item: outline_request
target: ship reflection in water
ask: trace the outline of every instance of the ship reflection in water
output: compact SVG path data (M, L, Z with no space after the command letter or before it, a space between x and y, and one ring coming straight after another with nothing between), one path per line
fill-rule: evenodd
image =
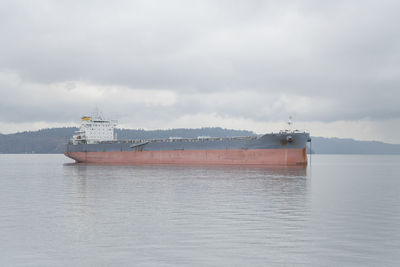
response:
M176 189L178 193L183 187L186 190L196 189L196 184L198 185L197 192L209 193L209 191L218 190L222 192L225 188L230 193L234 190L243 190L252 192L253 193L263 191L281 195L287 193L292 198L296 195L306 193L307 185L307 166L269 166L265 167L259 166L193 166L155 165L117 165L89 164L72 163L68 164L64 164L68 176L76 178L76 184L86 188L91 183L95 186L102 186L107 187L107 183L113 184L118 183L122 183L126 188L130 185L139 185L142 190L151 185L152 190L160 189L161 191L156 193L164 194L167 188L171 193ZM134 192L138 188L132 188ZM88 192L87 188L83 191Z
M218 200L225 194L234 198L235 193L240 197L256 196L262 198L266 201L270 198L279 197L279 200L286 196L290 199L306 198L307 188L307 166L270 166L266 167L254 166L185 166L163 165L105 165L72 163L63 165L67 176L73 178L81 193L92 194L99 190L104 193L104 197L108 197L121 189L120 193L143 197L143 201L151 201L151 199L176 195L173 201L180 199L180 193L195 199L201 197L212 199L213 194L217 194ZM151 193L148 200L145 193ZM97 198L103 196L96 193Z
M308 228L306 219L309 212L307 168L301 167L270 167L266 168L230 166L128 166L72 164L64 166L65 177L75 184L77 196L76 208L81 215L78 230L90 228L89 233L81 232L86 241L105 245L121 258L128 257L129 250L141 252L135 258L137 264L149 265L191 263L197 262L206 265L218 262L225 264L260 264L283 248L290 253L303 250Z

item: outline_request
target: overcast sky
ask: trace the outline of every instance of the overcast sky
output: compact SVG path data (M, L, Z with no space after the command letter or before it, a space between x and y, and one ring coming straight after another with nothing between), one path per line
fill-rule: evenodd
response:
M0 0L0 134L49 127L78 125L81 116L92 113L97 106L107 117L119 120L120 127L152 129L166 128L219 126L228 128L252 130L258 133L276 131L283 127L289 116L293 117L296 128L310 131L313 136L344 137L400 143L400 1L281 1L119 1L40 1Z

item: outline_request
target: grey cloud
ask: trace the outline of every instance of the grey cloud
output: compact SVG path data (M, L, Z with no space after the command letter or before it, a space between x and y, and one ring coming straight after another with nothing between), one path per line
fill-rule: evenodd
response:
M398 12L400 5L397 1L197 1L118 1L114 3L107 1L1 1L0 6L0 34L2 41L0 52L0 72L17 74L24 85L9 86L6 81L0 81L1 121L39 120L58 121L73 119L69 111L84 112L96 104L96 99L89 98L85 100L61 99L52 88L55 83L65 83L70 86L76 81L105 87L117 85L132 89L167 90L177 93L177 102L170 106L105 102L97 103L122 117L137 114L134 120L166 120L186 114L216 113L222 116L240 117L258 121L286 119L289 114L304 120L324 121L370 119L377 120L399 118L400 110L398 106L400 77L400 41ZM37 83L42 86L40 94L48 94L45 98L34 97Z

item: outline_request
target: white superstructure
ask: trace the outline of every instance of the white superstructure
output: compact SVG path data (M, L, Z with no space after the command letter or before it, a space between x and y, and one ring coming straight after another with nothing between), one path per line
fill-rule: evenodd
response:
M103 118L100 114L97 114L93 116L84 116L81 118L82 122L81 125L80 130L75 132L75 134L72 139L73 144L86 143L90 144L97 143L103 141L112 141L116 139L114 132L114 129L117 125L117 121L113 120L107 120Z

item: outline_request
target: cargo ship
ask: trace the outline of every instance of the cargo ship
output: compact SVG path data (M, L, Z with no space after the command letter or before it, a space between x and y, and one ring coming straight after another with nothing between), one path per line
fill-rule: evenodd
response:
M154 139L118 140L114 130L118 121L104 119L102 115L82 116L80 129L76 132L66 146L65 155L79 163L124 164L150 164L229 165L307 165L307 142L311 141L309 133L296 130L287 130L255 136L231 137L209 137L185 138L173 137L162 139Z

